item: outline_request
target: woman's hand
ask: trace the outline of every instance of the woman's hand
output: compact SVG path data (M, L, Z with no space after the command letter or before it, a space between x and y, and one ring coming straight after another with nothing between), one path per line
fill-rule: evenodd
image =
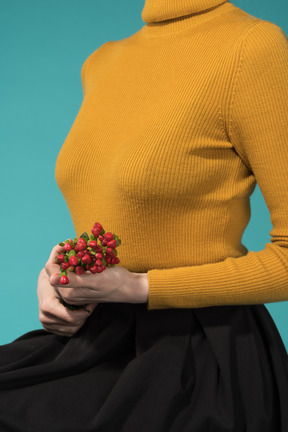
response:
M59 265L55 263L55 256L65 249L57 244L52 250L51 254L45 266L45 270L49 278L49 282L60 295L64 301L72 305L91 304L102 302L116 302L139 303L145 303L148 299L148 279L146 273L133 273L121 266L107 267L103 272L94 274L88 271L84 272L82 275L78 275L73 272L68 272L69 284L65 285L60 284L59 276L60 270Z
M89 312L83 310L83 309L71 311L59 302L59 296L54 287L50 284L48 275L44 267L40 273L38 279L37 291L39 306L39 319L44 329L49 332L64 336L71 336L77 332L85 323L90 314ZM64 250L63 247L57 246L54 250L53 254L57 255ZM98 303L88 304L87 309L91 312L94 310ZM55 271L59 270L59 265L54 262L49 268L53 269Z

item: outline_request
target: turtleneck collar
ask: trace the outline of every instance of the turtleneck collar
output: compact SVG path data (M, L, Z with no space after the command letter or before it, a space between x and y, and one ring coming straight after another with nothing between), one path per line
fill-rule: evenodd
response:
M146 37L156 38L164 36L173 37L177 34L190 28L198 25L217 16L234 10L236 6L228 0L145 0L145 4L141 16L145 24L138 33Z
M198 14L209 10L229 1L230 0L145 0L145 4L141 14L141 17L144 22L149 23L160 22L177 18L193 14Z

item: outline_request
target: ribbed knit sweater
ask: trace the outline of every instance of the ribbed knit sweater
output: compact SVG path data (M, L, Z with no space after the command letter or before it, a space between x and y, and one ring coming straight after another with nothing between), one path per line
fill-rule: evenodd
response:
M141 29L127 38L106 42L89 55L83 64L81 74L84 97L75 121L57 157L55 175L72 217L77 237L90 229L97 220L106 230L117 234L122 242L118 249L119 264L132 272L147 273L149 288L148 309L176 308L195 308L208 306L264 303L288 300L288 42L285 32L274 23L252 16L227 0L146 0L141 14L144 24ZM240 241L251 216L250 199L257 182L270 212L273 228L270 232L271 240L261 251L249 251Z

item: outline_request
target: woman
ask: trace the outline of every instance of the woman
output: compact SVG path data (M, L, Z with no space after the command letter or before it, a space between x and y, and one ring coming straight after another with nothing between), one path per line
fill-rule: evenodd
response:
M252 16L225 0L146 0L142 13L145 25L129 38L105 43L88 57L82 68L83 103L57 158L56 179L69 207L77 236L90 229L96 221L121 238L120 265L97 274L71 275L69 285L59 286L59 267L53 260L62 249L58 244L54 247L38 281L39 315L44 329L30 332L0 348L0 431L107 432L209 432L283 432L288 430L288 357L282 339L264 303L288 300L288 209L286 168L288 164L288 43L284 31L275 24ZM250 217L250 197L258 183L270 211L273 225L271 241L259 252L248 251L240 240ZM90 311L71 311L59 303L59 296L72 305L87 304Z

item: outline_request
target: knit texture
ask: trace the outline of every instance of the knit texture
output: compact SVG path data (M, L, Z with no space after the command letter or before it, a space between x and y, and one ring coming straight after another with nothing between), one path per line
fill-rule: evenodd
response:
M119 264L133 272L147 272L149 285L148 309L177 308L194 308L218 305L257 304L288 300L288 68L288 40L283 30L274 23L253 16L229 2L210 0L195 0L199 10L194 7L187 13L187 6L191 1L146 0L142 15L147 21L141 29L127 38L104 43L85 60L81 72L84 98L75 121L57 157L55 175L72 217L77 237L99 220L105 229L118 235L123 243L118 249ZM257 181L271 215L271 240L261 251L249 251L240 241L251 216L250 199ZM170 19L163 21L163 11Z

